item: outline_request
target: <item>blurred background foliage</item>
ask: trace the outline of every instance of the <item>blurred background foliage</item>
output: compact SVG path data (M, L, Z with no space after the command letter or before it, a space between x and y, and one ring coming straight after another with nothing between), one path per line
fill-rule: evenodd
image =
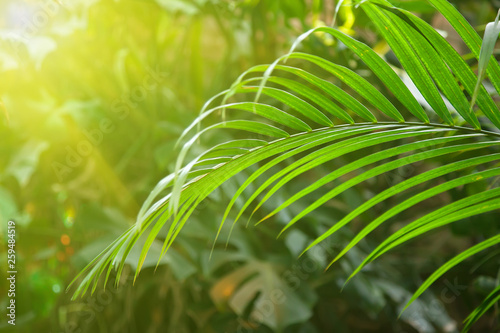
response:
M459 224L370 266L340 292L346 277L372 246L371 241L350 252L347 259L326 272L322 271L334 250L345 244L349 229L299 260L298 253L332 220L336 220L371 195L370 184L364 189L350 191L342 198L309 215L303 226L276 240L278 230L300 207L294 207L277 216L274 223L255 228L237 224L226 247L223 236L209 261L210 252L227 197L237 184L230 184L215 194L197 211L172 249L155 272L157 252L153 254L133 287L130 266L119 286L96 290L93 296L72 302L64 290L73 277L97 254L134 222L141 204L158 181L173 170L176 155L175 142L184 128L194 119L206 99L228 87L240 73L255 64L269 63L286 52L299 34L315 26L331 24L337 3L325 0L163 0L111 1L5 0L0 3L0 213L4 245L6 221L13 218L17 224L18 315L16 324L20 332L353 332L456 332L459 323L498 282L498 253L488 253L451 271L397 320L400 309L425 276L459 250L490 231L484 221L474 232ZM391 59L388 47L378 37L372 24L352 6L340 7L337 24L345 32L369 44ZM364 67L340 44L319 33L300 46L362 72ZM458 1L454 2L481 34L485 23L493 20L498 1ZM393 1L417 13L453 38L451 31L424 0ZM478 333L495 326L496 312L487 314L475 328ZM261 308L258 317L253 306L258 297L273 300L273 306ZM5 279L1 280L0 308L7 304ZM400 170L387 179L394 182L413 170ZM404 252L418 253L420 259L409 262ZM209 138L199 144L199 152L211 145ZM138 252L127 259L135 268ZM9 329L2 319L0 332ZM6 258L6 247L2 245L1 256Z

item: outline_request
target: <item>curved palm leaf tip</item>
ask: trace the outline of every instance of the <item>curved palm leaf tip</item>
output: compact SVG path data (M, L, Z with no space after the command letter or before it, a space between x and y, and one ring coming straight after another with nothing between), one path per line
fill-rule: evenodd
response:
M500 114L497 106L482 84L483 72L487 74L496 91L500 93L500 67L496 61L489 61L498 32L498 18L487 30L484 43L456 9L444 0L430 0L431 4L447 18L482 65L479 79L445 39L423 20L382 0L360 2L359 6L375 24L398 58L403 68L434 112L427 113L398 75L399 70L392 67L371 48L334 28L322 27L314 29L300 36L290 52L271 65L256 66L243 73L229 89L217 95L205 104L198 117L182 134L181 141L198 128L181 149L174 173L160 181L141 208L136 223L89 264L75 280L84 276L73 297L84 295L89 288L95 290L100 276L105 272L105 284L113 268L118 271L118 280L127 256L142 235L146 236L136 271L137 275L151 245L162 228L167 226L168 232L162 251L163 256L200 202L227 180L254 165L259 166L238 189L228 204L219 231L243 193L252 185L259 185L239 208L232 226L260 196L255 212L277 191L303 173L321 166L328 162L344 160L351 153L378 148L377 152L342 165L289 198L260 221L267 219L309 194L336 183L347 175L357 174L330 189L298 214L283 228L283 232L316 208L360 183L416 162L440 157L447 163L407 179L382 191L348 214L308 246L306 251L381 202L405 191L412 191L412 196L387 210L360 231L332 262L336 261L372 231L391 218L425 200L456 187L500 176L500 168L489 167L498 161ZM500 208L500 189L492 187L485 191L445 205L415 220L389 237L371 253L352 275L387 251L426 232L447 224ZM341 42L362 60L393 95L388 98L363 77L349 69L312 54L293 52L299 43L314 32L328 33ZM191 148L208 132L224 129L261 136L222 142L182 166ZM497 244L500 240L497 235L469 249L451 260L434 273L415 294L408 305L432 283L449 269L474 254ZM283 64L290 58L319 67L336 81L326 80L298 67ZM489 303L498 299L497 293L490 296L468 319L466 329L482 314ZM213 118L216 113L222 113L222 121L202 128L202 122ZM451 180L432 187L432 181L444 175L452 175ZM286 160L293 161L277 171L275 167ZM399 101L403 108L401 113L390 99ZM156 198L170 186L170 193L160 199ZM445 99L454 107L452 112L446 107ZM418 122L408 122L411 116L417 117ZM248 100L248 94L255 95L254 102ZM474 174L463 170L477 170Z

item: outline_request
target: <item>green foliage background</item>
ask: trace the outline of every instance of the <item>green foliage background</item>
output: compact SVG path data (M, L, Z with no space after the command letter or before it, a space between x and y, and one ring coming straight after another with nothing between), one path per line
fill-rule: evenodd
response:
M302 207L293 207L275 217L277 223L245 228L244 222L233 230L227 249L218 245L209 261L211 247L230 194L231 184L212 195L196 212L155 273L154 269L161 244L155 244L134 287L132 281L139 253L129 256L120 287L96 290L94 295L72 302L64 291L73 277L104 248L134 222L140 206L156 183L173 170L176 156L175 140L197 115L205 100L228 87L240 73L254 65L271 62L288 51L297 36L313 27L332 23L336 3L328 1L218 1L214 0L74 1L70 4L48 1L5 1L0 4L0 155L0 216L4 243L6 221L13 218L17 224L18 313L17 326L20 332L438 332L456 332L462 321L499 282L498 250L479 255L445 275L397 321L400 310L415 289L434 269L459 251L497 231L498 213L486 216L472 224L456 224L375 263L340 291L347 276L386 232L382 230L348 254L347 258L325 273L323 268L359 226L343 231L317 250L297 260L302 248L329 223L363 203L375 189L387 185L374 183L361 190L351 191L307 217L308 223L276 240L280 228ZM394 58L368 18L352 7L341 7L338 19L342 30L373 46L390 60ZM366 69L344 47L321 33L305 41L302 47L362 73ZM478 31L495 18L495 1L459 1L455 3ZM421 17L446 31L426 1L401 1L397 4L419 13ZM278 300L279 307L262 314L261 321L249 318L256 295ZM496 308L483 317L474 328L478 333L498 329ZM311 173L267 204L274 207L316 177ZM397 182L428 167L423 163L414 169L399 170L381 182ZM192 154L200 153L221 137L205 137ZM0 308L6 305L5 281L1 281ZM2 318L0 331L10 329ZM483 189L467 188L463 191L479 191ZM286 290L283 295L273 291Z

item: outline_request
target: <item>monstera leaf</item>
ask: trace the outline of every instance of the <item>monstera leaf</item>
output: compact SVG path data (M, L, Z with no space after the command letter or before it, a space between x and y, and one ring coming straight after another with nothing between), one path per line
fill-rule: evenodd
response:
M353 271L353 275L386 252L423 234L476 215L496 211L500 208L500 190L491 180L500 175L500 113L497 105L483 85L483 77L488 77L496 92L500 92L500 66L491 56L498 33L498 20L487 27L484 41L451 4L443 0L428 0L456 30L480 65L478 76L440 33L422 19L383 0L368 0L357 3L377 28L396 56L402 68L395 68L367 45L334 28L320 27L306 33L298 38L291 51L272 64L253 67L241 75L231 87L208 101L197 118L183 133L180 142L184 142L177 161L177 171L160 181L142 207L135 224L105 249L82 273L84 277L76 291L75 297L96 288L99 277L104 274L107 280L113 268L121 272L127 257L142 235L147 235L138 263L137 274L141 269L149 249L160 231L166 234L160 258L167 252L195 209L215 190L245 170L249 175L234 193L225 210L221 226L231 218L233 225L252 208L249 221L261 223L312 194L317 194L299 213L289 219L282 232L296 225L310 213L348 191L405 167L422 163L427 167L417 169L417 173L379 189L305 248L304 253L369 211L374 217L329 264L336 262L373 231L399 214L417 209L423 201L430 200L434 203L414 213L411 221L388 237ZM257 290L267 294L266 284L258 281L266 274L271 277L265 281L275 281L272 269L255 264L242 267L227 276L211 292L218 303L229 284L241 284L239 290L231 289L227 294L229 304L239 314ZM296 52L302 41L317 32L330 35L347 48L366 65L377 82L350 69L313 54ZM411 299L408 305L449 269L475 254L500 243L500 236L494 235L452 258L432 274ZM269 198L300 176L316 170L327 171L268 211ZM185 163L193 147L201 144L201 140L209 134L232 132L239 139L222 142ZM464 331L499 299L498 287L468 319ZM441 200L444 195L470 184L482 184L484 190L467 192L458 200ZM398 74L407 75L431 109L426 111ZM253 220L254 212L266 209L266 216L259 221ZM274 317L263 321L273 328L279 327ZM301 311L279 306L276 311ZM243 281L247 275L256 273L258 277Z
M314 302L315 296L311 293L311 300L305 300L294 289L287 285L280 274L273 265L263 262L253 261L235 270L221 279L212 287L210 294L215 304L222 305L226 303L240 316L244 316L248 306L254 304L249 315L249 323L255 322L262 323L279 332L289 325L296 323L302 322L310 318L312 314L311 306Z

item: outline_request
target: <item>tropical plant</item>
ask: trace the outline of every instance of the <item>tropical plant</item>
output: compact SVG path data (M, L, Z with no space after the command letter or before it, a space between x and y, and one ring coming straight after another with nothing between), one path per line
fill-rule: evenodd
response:
M203 107L198 117L183 133L179 141L183 143L174 172L160 181L143 205L134 224L90 263L74 281L84 276L73 297L96 290L100 276L104 275L106 284L114 267L118 281L128 256L139 241L142 248L136 271L137 276L153 243L161 232L165 240L158 261L163 257L198 206L226 182L242 174L246 177L238 186L226 208L217 236L222 232L226 221L232 220L231 230L251 206L254 211L247 217L250 222L260 207L268 208L269 199L300 176L315 175L310 184L275 204L257 224L261 223L303 202L305 197L314 193L315 197L288 220L280 235L309 214L361 184L369 184L403 168L424 163L416 175L387 182L385 188L378 187L361 203L338 221L334 221L304 249L303 254L364 214L370 214L370 222L360 230L330 263L329 267L381 225L393 220L402 212L412 211L412 220L390 235L355 268L348 280L376 259L394 248L419 236L452 223L476 221L475 216L499 218L500 189L494 184L499 175L500 113L484 79L486 74L494 92L500 93L500 67L492 55L499 32L498 18L487 26L483 40L452 4L444 0L429 0L430 4L446 18L463 40L478 63L477 74L441 34L419 17L384 0L369 0L356 2L391 48L401 66L391 65L372 48L335 28L323 27L312 29L298 38L290 52L269 65L256 66L243 73L229 89L211 98ZM355 54L367 67L357 72L313 54L298 52L301 42L310 36L328 34ZM445 272L470 257L499 243L498 225L493 225L491 234L443 264L425 281L408 302L407 307ZM216 138L227 129L238 139L222 142L194 157L184 166L184 162L203 137ZM465 322L464 331L500 299L500 286L495 288ZM421 202L433 202L424 207Z

